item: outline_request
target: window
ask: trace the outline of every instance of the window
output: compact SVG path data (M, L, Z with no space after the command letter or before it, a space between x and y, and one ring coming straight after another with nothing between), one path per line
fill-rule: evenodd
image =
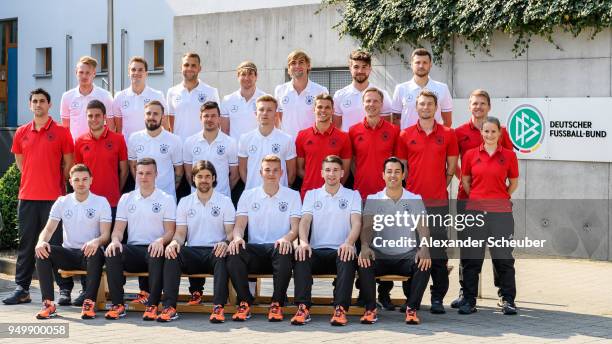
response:
M52 75L52 47L48 47L44 48L36 48L36 66L35 70L36 72L35 77L39 77L50 76Z
M91 56L93 57L98 61L98 65L96 71L98 73L108 73L108 46L105 42L100 44L93 44L91 50Z
M145 56L144 56L148 63L149 67L149 71L160 71L160 72L164 70L164 40L146 40L144 44L144 50Z
M338 90L346 86L352 82L352 78L348 67L334 67L330 68L312 68L309 74L309 79L323 86L327 87L330 93L328 94L333 95ZM286 70L285 77L286 81L291 80Z

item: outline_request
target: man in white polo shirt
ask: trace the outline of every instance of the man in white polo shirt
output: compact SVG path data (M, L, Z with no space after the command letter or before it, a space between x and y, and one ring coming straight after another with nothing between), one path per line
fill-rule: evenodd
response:
M197 132L200 126L199 119L200 109L201 105L208 101L214 101L219 103L219 97L218 90L206 84L197 78L201 70L201 63L199 55L190 51L184 55L182 59L181 69L183 81L169 89L167 93L168 111L169 119L167 128L183 140Z
M226 264L227 247L231 239L235 218L235 210L230 198L218 192L215 188L217 184L217 174L214 166L210 161L202 160L194 164L192 174L197 191L181 199L177 209L176 231L173 239L165 249L164 276L164 308L158 319L161 323L171 321L178 317L176 309L181 273L192 274L214 274L213 305L213 311L210 317L211 323L221 323L225 321L224 309L228 296L228 275Z
M98 100L102 102L107 109L111 109L113 101L111 94L107 91L95 85L94 81L96 74L97 60L89 56L82 56L76 66L76 77L78 81L78 86L63 93L61 100L61 114L62 126L69 128L74 140L89 131L86 115L86 108L88 103L92 100ZM111 113L107 117L107 124L110 130L115 131L115 125Z
M112 306L105 316L108 320L115 320L125 316L124 295L124 280L123 271L134 272L149 272L150 291L147 307L142 320L157 320L157 307L161 296L163 279L162 278L165 246L172 240L175 230L176 204L173 198L155 186L155 180L157 173L155 160L151 158L145 158L138 161L136 168L136 177L137 189L122 196L118 205L115 226L111 236L111 242L107 247L105 253L106 259L107 279L112 302ZM123 245L122 241L126 227L128 234L127 244Z
M195 191L191 173L192 165L201 160L208 160L214 165L218 174L216 191L226 196L230 197L232 189L240 177L238 169L237 141L232 138L221 131L219 127L220 116L219 107L216 102L210 101L202 105L200 114L201 126L203 130L186 139L183 148L183 159L186 179L192 186L192 192Z
M360 321L365 324L371 324L377 322L375 297L376 289L375 277L389 274L406 276L410 278L405 286L408 296L405 323L413 325L421 323L416 311L419 306L428 283L432 263L427 246L419 245L424 240L429 240L429 229L425 225L426 209L420 196L412 193L402 187L402 181L405 177L405 166L397 157L391 157L385 160L383 171L383 178L385 182L385 187L382 191L368 196L364 208L363 226L361 234L361 251L358 259L361 288L365 301L366 312ZM393 217L393 221L388 221L388 216ZM417 242L416 230L420 236Z
M136 167L137 161L146 158L152 158L156 161L157 167L157 171L156 186L166 193L172 196L176 199L176 190L183 176L182 145L180 138L164 129L162 125L164 115L164 108L161 102L154 100L145 105L145 111L144 118L146 129L134 133L129 137L128 153L131 174L136 178Z
M296 250L296 262L294 268L295 300L298 310L291 323L295 325L302 325L310 321L310 314L309 309L311 305L312 274L337 274L334 293L334 302L335 310L330 323L335 326L342 326L347 324L346 312L351 304L352 287L354 281L356 266L356 252L355 243L359 238L361 227L361 198L359 192L342 187L341 180L344 173L342 160L339 156L329 155L322 162L321 174L326 182L322 187L308 191L305 196L299 228L299 245Z
M276 99L268 95L264 95L257 99L257 114L258 128L241 136L238 147L239 166L240 176L245 184L245 191L262 185L263 180L260 173L261 159L270 154L278 156L281 162L281 170L282 176L280 182L281 186L287 186L292 184L296 175L296 152L294 140L284 132L275 128L274 123L275 114L277 107L277 103Z
M74 193L59 197L52 206L47 223L40 235L35 249L36 263L43 303L43 309L35 316L39 319L46 319L56 316L56 307L54 303L53 280L53 269L80 270L87 270L87 283L81 315L82 319L90 319L95 317L95 302L100 282L104 260L104 256L102 248L110 239L111 225L111 209L107 199L89 192L92 180L91 171L84 164L77 164L70 169L70 183L74 189ZM48 244L50 239L61 221L63 226L63 244L60 246Z
M221 103L221 128L223 132L229 135L237 141L239 141L241 135L257 128L256 111L256 100L266 93L256 87L257 76L257 67L252 61L243 61L237 68L237 76L240 87L238 90L224 97Z
M349 58L349 68L352 79L352 83L334 93L334 112L333 123L337 128L341 128L344 132L348 132L350 127L363 121L365 114L362 98L364 91L370 87L375 87L379 89L383 92L383 102L381 110L381 117L387 121L392 112L391 105L391 98L386 91L374 85L369 81L369 77L372 70L371 63L371 53L359 49L352 52Z
M113 102L112 111L115 120L116 132L122 133L127 141L132 133L145 129L144 123L141 116L144 112L144 106L152 100L156 100L162 103L167 110L165 98L162 92L149 87L146 83L148 75L148 63L142 56L135 56L131 58L128 67L128 75L131 81L131 86L117 93Z
M309 80L308 75L311 68L311 61L308 55L304 52L300 50L295 50L288 55L287 62L288 73L291 78L289 82L279 85L275 88L274 95L278 102L278 120L280 120L282 130L295 139L299 131L311 127L314 123L314 98L320 94L329 94L327 88Z
M416 109L416 98L423 89L427 89L433 92L437 96L439 105L435 114L435 120L439 123L450 128L452 125L452 98L448 87L446 84L434 80L429 77L429 73L432 66L432 57L430 52L422 48L415 49L411 56L411 67L413 74L413 78L406 82L397 85L393 95L392 110L395 115L401 116L400 121L395 123L400 125L402 130L415 124L419 118Z
M283 321L282 307L285 301L287 289L291 278L293 242L297 237L298 233L299 220L301 216L301 200L298 192L280 185L280 179L282 174L281 159L275 155L267 155L262 159L260 173L263 179L263 184L259 187L245 191L239 201L233 235L233 239L228 248L230 255L227 259L227 266L231 281L237 293L239 304L237 311L231 318L235 321L245 321L250 318L250 308L254 299L249 289L248 278L248 273L273 274L274 289L268 316L269 322ZM248 225L248 244L244 241L246 225Z

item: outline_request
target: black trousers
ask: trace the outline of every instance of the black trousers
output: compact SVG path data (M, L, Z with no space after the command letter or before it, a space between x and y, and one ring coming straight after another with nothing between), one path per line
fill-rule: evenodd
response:
M214 279L213 304L218 305L225 305L228 297L228 275L225 257L221 258L214 256L213 247L191 247L185 246L180 249L179 256L175 259L165 259L164 264L163 276L164 304L165 307L171 306L176 308L181 275L183 273L189 274L214 273Z
M430 269L423 271L419 270L413 256L406 259L378 259L374 260L369 268L359 268L359 273L361 284L361 289L364 294L365 302L365 306L367 310L372 310L376 308L376 285L375 278L379 276L391 274L411 277L410 280L405 282L405 288L408 293L407 299L407 303L410 308L415 309L420 305L422 299L428 283L430 274Z
M80 249L73 249L55 245L51 245L49 257L45 259L36 258L36 267L39 279L42 296L42 300L54 300L53 285L53 271L57 271L57 269L76 270L87 270L87 284L85 288L85 299L96 300L97 293L100 283L102 271L104 263L104 254L102 248L99 248L93 256L86 258Z
M503 238L510 239L514 232L514 221L512 213L499 213L471 211L474 216L480 215L484 216L484 227L472 227L466 230L463 237L487 242L488 238L498 239ZM486 244L481 247L467 247L461 248L461 264L463 267L463 293L465 300L475 306L478 289L479 276L485 256ZM498 274L498 279L500 292L499 293L502 298L507 301L513 303L516 296L516 287L515 278L514 259L512 255L513 247L489 247L493 265Z
M106 257L107 280L109 286L109 290L113 304L124 304L124 284L125 280L123 274L124 271L136 273L139 272L148 272L149 276L148 280L150 285L149 305L158 305L161 295L163 279L164 256L154 258L149 256L147 249L148 245L123 245L123 251L112 257Z
M309 308L312 304L311 299L313 279L311 275L322 274L336 274L336 277L333 297L334 301L334 306L342 305L346 311L350 307L353 285L357 265L355 259L345 262L341 261L335 249L312 249L312 256L304 261L296 261L294 267L295 305L304 304Z
M238 302L246 301L247 303L252 304L254 299L250 292L248 282L248 273L261 274L273 274L273 285L274 289L272 297L272 302L277 302L283 307L285 302L288 286L291 278L292 268L293 254L280 254L278 250L274 248L274 244L254 244L246 243L246 249L240 248L239 253L235 255L229 255L227 258L227 267L231 281L237 293Z
M448 265L448 258L446 248L442 247L430 247L429 252L432 259L431 275L432 285L430 286L431 298L432 301L442 301L444 298L449 288ZM448 240L447 228L443 226L443 221L435 220L437 221L430 221L429 225L430 235L433 240ZM444 220L449 212L449 207L448 206L436 207L427 207L427 211L428 215L433 215Z
M15 282L25 290L29 290L31 283L33 273L35 269L35 248L40 233L46 225L50 211L54 201L19 200L18 209L18 230L19 242L17 252ZM72 290L74 283L72 278L63 278L58 274L56 269L54 272L56 281L60 289ZM50 244L60 246L63 241L63 231L61 221L50 240Z

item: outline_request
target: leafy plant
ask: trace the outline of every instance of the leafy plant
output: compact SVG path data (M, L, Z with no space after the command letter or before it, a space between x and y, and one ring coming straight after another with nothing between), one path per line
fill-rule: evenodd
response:
M3 227L0 233L0 249L15 248L17 247L18 234L17 219L18 196L21 174L15 163L13 164L0 179L0 210L3 222Z

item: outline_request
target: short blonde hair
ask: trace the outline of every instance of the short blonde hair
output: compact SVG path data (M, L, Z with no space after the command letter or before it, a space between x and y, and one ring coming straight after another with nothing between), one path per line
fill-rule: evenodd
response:
M378 94L380 96L381 100L381 102L384 101L384 96L383 92L379 89L375 87L368 87L363 93L362 100L365 99L366 94L370 92L374 92Z
M245 72L248 74L249 72L253 72L257 77L257 69L256 65L253 62L249 61L245 61L241 63L240 63L237 68L237 75L239 75L243 72Z
M417 101L419 97L428 97L433 99L436 106L438 105L438 98L436 94L430 90L428 89L422 89L417 97Z
M278 109L278 101L272 96L267 94L261 96L256 100L256 104L262 102L273 102Z
M96 59L90 56L83 56L79 59L78 64L85 64L95 69L97 68L98 62Z
M265 156L264 156L261 162L263 166L264 161L265 162L276 162L282 165L281 162L281 160L277 155L269 154Z
M491 105L490 96L488 92L483 89L477 89L473 91L472 91L469 97L470 100L473 97L480 96L486 98L489 106Z
M304 51L300 50L294 50L288 55L287 60L287 65L289 65L292 61L301 59L303 58L304 59L306 63L310 64L311 63L311 59L310 58Z

